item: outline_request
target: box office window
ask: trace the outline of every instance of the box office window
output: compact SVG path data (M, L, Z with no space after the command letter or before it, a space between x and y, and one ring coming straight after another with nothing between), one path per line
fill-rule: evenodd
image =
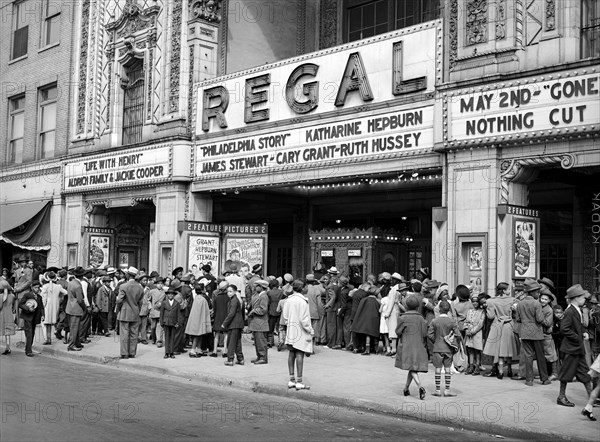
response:
M9 130L10 138L8 146L7 163L21 163L23 160L23 149L24 127L24 116L25 94L11 99L9 101Z
M345 24L344 41L348 42L366 38L409 26L436 19L440 17L440 0L376 0L372 1L346 0L345 5Z
M12 47L11 59L15 59L27 55L28 47L28 26L26 20L26 1L13 3L13 24Z
M42 159L54 157L55 147L56 121L57 97L57 87L54 85L39 90L39 136L38 141L39 157Z

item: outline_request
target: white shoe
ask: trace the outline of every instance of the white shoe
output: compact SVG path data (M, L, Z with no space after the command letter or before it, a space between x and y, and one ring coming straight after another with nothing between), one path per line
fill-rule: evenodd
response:
M294 388L296 387L296 383L293 381L289 381L288 383L288 387L289 389Z
M305 384L300 383L296 383L295 386L295 387L297 391L302 390L306 390L310 389L310 387L305 385Z
M323 348L327 349L331 348L326 345L324 345Z

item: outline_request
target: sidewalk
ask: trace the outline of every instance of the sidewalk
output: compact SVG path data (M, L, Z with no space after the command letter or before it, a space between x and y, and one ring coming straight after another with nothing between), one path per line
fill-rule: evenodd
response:
M592 422L580 414L586 400L586 392L580 383L569 384L567 395L576 405L573 409L556 405L559 383L543 387L537 380L533 387L526 387L523 381L469 376L458 374L452 376L452 389L458 396L450 398L438 398L431 396L435 386L433 368L420 376L428 395L424 401L418 400L418 390L415 385L411 385L411 396L404 397L402 393L407 373L394 367L394 358L377 355L363 356L344 351L316 347L317 354L305 359L303 382L312 388L308 391L288 390L287 351L278 352L274 349L269 350L269 364L256 366L249 362L256 356L249 335L243 335L243 349L246 360L245 366L225 367L223 357L188 358L187 353L172 359L163 359L164 349L151 345L139 345L136 359L120 360L118 336L104 337L92 336L92 342L79 352L66 352L66 345L54 338L51 346L42 346L43 339L38 326L34 350L44 355L114 365L204 381L214 386L229 387L286 397L296 397L337 407L346 407L395 415L402 419L412 419L494 434L533 439L597 440L600 433L600 421ZM23 357L23 363L43 363L43 360L25 358L22 347L16 345L19 340L24 341L24 334L20 330L12 339L12 354L4 357ZM600 416L600 408L594 408L595 414Z

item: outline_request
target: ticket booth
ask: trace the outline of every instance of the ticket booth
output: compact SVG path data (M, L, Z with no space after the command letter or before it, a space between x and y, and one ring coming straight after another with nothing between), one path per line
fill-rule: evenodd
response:
M370 273L377 275L382 272L399 272L406 275L408 271L408 245L412 239L395 231L370 228L368 229L327 229L309 232L311 248L311 257L315 264L320 263L325 270L335 266L340 273L349 277L352 284L357 285L363 282Z

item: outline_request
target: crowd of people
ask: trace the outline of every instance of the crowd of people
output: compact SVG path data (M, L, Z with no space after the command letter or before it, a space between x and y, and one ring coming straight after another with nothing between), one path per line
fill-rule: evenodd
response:
M80 351L93 335L110 336L113 331L119 335L120 358L135 358L138 344L164 348L164 359L171 359L187 353L189 358L224 357L226 366L245 365L241 339L244 332L251 333L256 355L251 362L258 365L269 363L269 350L288 350L289 388L300 390L310 388L302 382L304 358L314 354L314 346L335 350L346 350L362 356L377 354L393 358L396 367L408 372L403 395L411 395L410 386L414 381L422 400L427 393L419 377L432 363L435 373L435 396L455 396L450 384L453 374L507 378L524 381L525 386L533 386L535 361L542 386L560 381L558 405L573 407L566 395L567 384L575 379L585 386L590 400L582 412L589 420L596 420L591 409L597 403L600 343L600 311L597 298L576 284L566 291L567 309L557 303L554 284L549 278L527 279L514 285L499 283L493 296L478 292L472 287L460 284L452 292L448 285L430 278L428 269L420 269L417 278L408 280L398 273L370 275L356 287L334 267L297 278L288 273L280 277L262 276L262 265L256 265L245 275L229 273L217 278L208 264L194 274L179 267L166 277L132 267L76 268L52 268L36 271L31 262L23 259L13 271L4 268L0 282L2 309L0 313L0 333L7 339L3 355L11 354L10 337L20 327L26 335L25 354L31 357L36 324L43 323L45 331L45 345L51 344L53 336L66 344L68 351ZM484 374L482 363L486 356L493 368ZM519 360L518 372L513 372L513 360Z

